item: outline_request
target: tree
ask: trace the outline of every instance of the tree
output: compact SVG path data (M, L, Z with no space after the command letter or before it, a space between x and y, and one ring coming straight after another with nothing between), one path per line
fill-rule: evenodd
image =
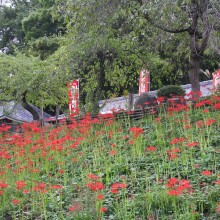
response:
M204 53L208 46L211 37L218 29L219 31L220 21L217 15L219 11L218 1L202 0L173 1L157 1L152 0L148 1L138 1L140 5L139 15L143 16L146 20L156 27L163 31L171 33L171 34L186 33L188 34L189 44L188 46L190 51L189 60L189 78L192 86L192 90L196 95L199 90L200 92L199 76L201 65L203 59Z
M39 8L39 4L37 0L27 1L29 0L11 0L11 5L9 6L4 6L0 7L0 49L9 54L13 54L14 50L14 47L18 47L20 50L26 47L25 34L22 28L22 21L32 10L34 11L38 6Z
M52 105L59 105L61 106L67 103L67 89L66 84L68 80L67 75L64 70L60 65L59 67L60 54L57 52L51 60L46 61L42 61L38 58L32 57L28 57L23 54L18 53L16 56L1 54L0 57L0 66L1 70L0 75L1 79L0 84L0 100L8 101L12 100L16 101L21 102L24 108L30 112L33 116L34 120L39 120L40 117L36 110L28 103L35 104L43 109L47 106Z

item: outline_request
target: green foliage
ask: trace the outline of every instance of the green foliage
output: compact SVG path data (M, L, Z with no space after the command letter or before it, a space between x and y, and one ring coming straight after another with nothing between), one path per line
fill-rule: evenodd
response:
M163 97L170 98L174 96L183 96L185 95L185 91L181 86L175 85L167 85L169 86L165 86L161 88L157 91L157 96L159 97Z
M0 84L1 91L0 96L0 100L14 100L20 101L24 93L28 94L27 95L27 100L33 104L35 104L40 107L45 107L49 105L55 105L60 104L61 106L67 103L67 90L66 86L67 78L64 73L63 74L64 69L60 70L57 66L58 65L48 61L42 61L38 58L32 57L28 57L22 54L17 54L16 56L1 54L0 65L1 70L0 75L1 79ZM53 58L55 60L55 54Z
M29 40L33 38L36 39L40 37L46 37L56 33L56 36L59 32L59 25L56 20L55 22L53 19L51 13L49 9L39 9L29 14L29 16L22 20L22 27L24 31L26 39Z

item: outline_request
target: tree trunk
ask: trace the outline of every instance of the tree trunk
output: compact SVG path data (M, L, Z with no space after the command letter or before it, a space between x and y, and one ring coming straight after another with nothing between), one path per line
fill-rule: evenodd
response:
M201 58L197 56L194 54L190 56L189 67L189 77L191 85L192 92L195 93L199 93L200 91L199 76L199 72L200 68Z
M200 65L202 61L202 51L199 51L198 48L198 37L196 34L192 35L190 33L190 51L189 70L189 79L191 84L192 98L196 100L199 98L200 90L199 75Z
M25 109L31 113L33 117L33 119L39 121L40 119L38 112L30 105L27 103L26 98L26 93L27 92L23 93L21 103L24 109Z
M56 111L55 115L56 119L56 124L58 124L58 119L60 112L60 105L58 105L60 104L56 105Z

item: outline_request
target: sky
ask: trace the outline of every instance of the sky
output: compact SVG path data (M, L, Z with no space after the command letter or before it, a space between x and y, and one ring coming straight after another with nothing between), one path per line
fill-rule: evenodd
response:
M0 0L0 5L4 5L9 6L10 4L10 0Z

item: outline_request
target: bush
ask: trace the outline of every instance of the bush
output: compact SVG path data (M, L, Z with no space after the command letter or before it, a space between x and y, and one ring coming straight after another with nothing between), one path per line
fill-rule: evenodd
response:
M143 108L148 107L153 107L157 105L157 100L156 96L151 95L148 93L144 93L142 94L138 97L138 98L135 103L135 108L141 108L139 107Z
M175 96L185 96L185 91L181 86L175 85L167 85L169 86L165 86L161 88L157 91L157 96L160 97L171 98Z

